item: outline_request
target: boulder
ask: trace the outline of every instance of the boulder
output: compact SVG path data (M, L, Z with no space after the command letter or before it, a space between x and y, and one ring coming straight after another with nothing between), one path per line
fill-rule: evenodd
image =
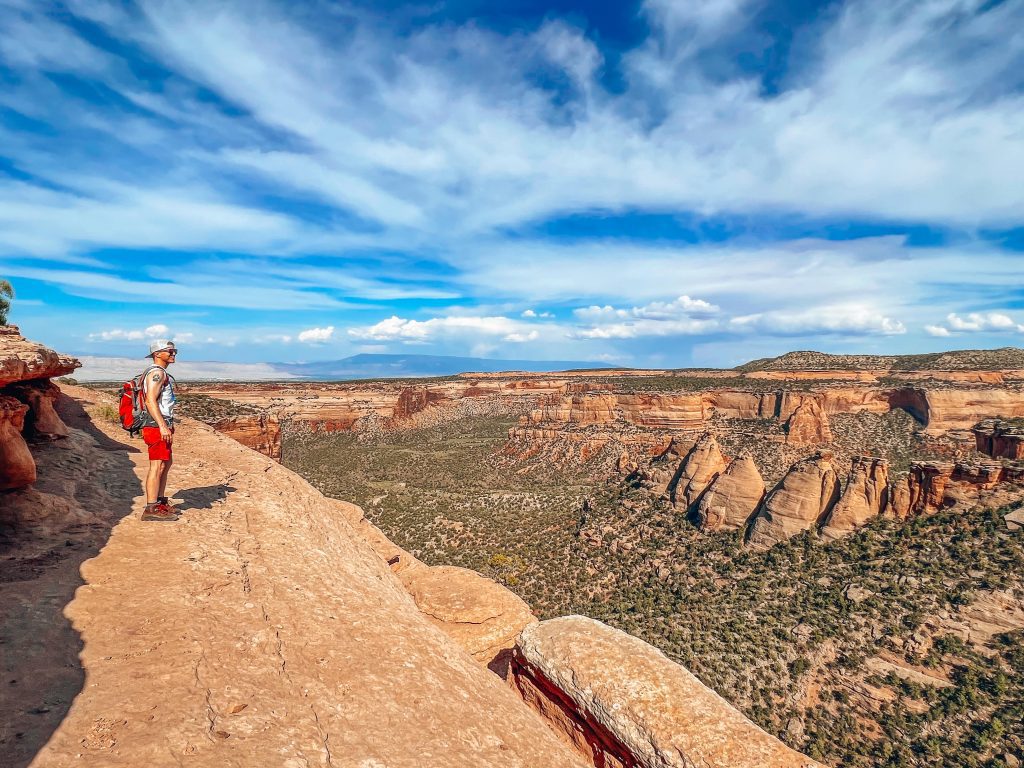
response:
M528 625L537 621L527 604L519 597L498 583L471 570L452 566L438 566L430 567L421 565L399 571L397 575L421 612L434 624L451 637L476 660L485 665L501 665L513 647L517 636Z
M682 462L672 490L672 500L675 506L686 509L695 503L715 478L725 471L727 464L720 451L717 441L712 433L706 432L698 440Z
M839 501L829 514L820 532L827 539L837 539L848 535L882 512L888 502L888 462L884 459L869 457L857 457L853 459L845 491Z
M22 434L25 417L29 407L12 397L0 394L0 491L25 487L36 481L36 464Z
M824 768L821 764L795 751L762 730L686 670L644 641L585 616L568 616L530 625L519 636L510 667L510 684L554 727L594 765L648 768L692 768L696 766L720 766L724 768Z
M698 526L703 530L709 531L741 529L746 525L764 498L766 491L763 479L751 456L744 454L733 461L710 485L697 506Z
M816 526L828 514L839 498L840 487L831 452L821 452L794 464L765 500L753 521L748 536L748 544L753 547L766 548Z

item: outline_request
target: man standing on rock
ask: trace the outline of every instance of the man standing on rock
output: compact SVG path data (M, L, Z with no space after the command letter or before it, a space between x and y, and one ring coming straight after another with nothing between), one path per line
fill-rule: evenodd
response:
M148 448L150 464L145 484L147 503L141 520L163 521L176 519L176 514L165 494L168 474L172 463L172 447L174 428L174 412L175 404L174 381L166 369L175 359L177 351L173 342L168 340L156 340L149 345L150 353L153 363L143 376L143 392L150 424L142 428L142 436Z

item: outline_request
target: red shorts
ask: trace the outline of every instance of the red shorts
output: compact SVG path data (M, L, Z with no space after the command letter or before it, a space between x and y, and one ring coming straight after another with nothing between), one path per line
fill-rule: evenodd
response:
M141 432L144 442L148 446L149 460L171 461L172 456L171 444L169 444L160 437L160 431L158 427L143 427Z

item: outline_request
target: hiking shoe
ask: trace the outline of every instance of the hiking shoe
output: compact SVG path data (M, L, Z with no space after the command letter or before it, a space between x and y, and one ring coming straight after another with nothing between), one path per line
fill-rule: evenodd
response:
M173 512L175 512L179 509L177 507L171 504L169 498L165 496L159 496L158 499L158 504L159 504Z
M177 514L165 505L158 503L146 505L141 517L141 521L172 521L177 520Z

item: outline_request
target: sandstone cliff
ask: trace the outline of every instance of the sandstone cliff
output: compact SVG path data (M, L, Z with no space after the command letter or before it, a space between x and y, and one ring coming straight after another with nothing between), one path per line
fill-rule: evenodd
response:
M766 493L765 484L752 458L748 455L742 455L730 463L726 470L713 481L700 501L696 511L698 526L703 530L709 531L726 530L738 530L745 527L764 498Z
M977 424L972 430L976 439L976 447L979 452L994 458L1004 458L1016 461L1024 459L1024 423L1020 420L987 419Z
M821 452L814 456L796 463L767 497L753 521L748 536L748 545L760 548L766 548L818 525L833 507L839 497L839 484L831 453Z
M828 515L820 532L822 536L828 539L840 538L851 533L882 513L888 502L889 489L888 484L888 464L885 460L868 457L856 457L853 462L842 497Z
M478 766L689 765L691 761L731 768L818 765L783 746L647 644L588 619L581 634L573 623L546 622L541 633L527 605L499 585L463 568L429 567L388 541L354 505L328 500L291 472L196 421L184 420L176 436L173 482L182 517L174 523L142 523L134 513L147 461L117 426L88 418L110 404L97 392L68 386L75 400L61 399L73 452L40 442L36 455L48 481L5 497L3 522L27 530L35 507L48 506L50 518L10 561L18 577L0 584L0 639L4 679L20 686L19 696L0 703L0 718L23 738L0 743L4 765L229 765ZM566 722L584 723L598 743L615 745L615 761L606 760L564 730ZM541 718L522 703L538 704L525 682L527 674L561 682L545 687ZM571 680L588 680L597 697L591 710ZM52 550L42 561L36 553L44 531L53 531ZM665 747L679 751L679 758L662 763ZM702 718L689 715L696 703Z
M681 464L671 490L673 504L684 510L688 510L708 487L726 468L726 462L712 433L708 432L701 436Z

